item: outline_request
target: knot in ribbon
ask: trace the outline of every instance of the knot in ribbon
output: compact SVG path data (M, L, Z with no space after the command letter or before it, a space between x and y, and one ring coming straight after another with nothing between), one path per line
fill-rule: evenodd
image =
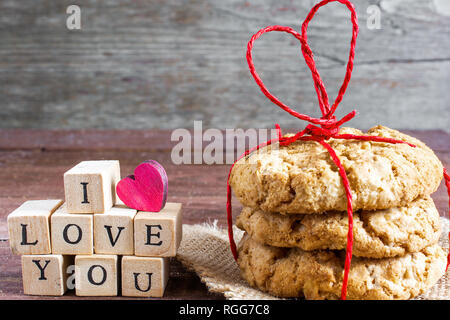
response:
M353 213L351 188L344 168L334 150L326 141L330 139L349 139L397 144L407 144L413 148L415 145L399 140L384 137L347 134L339 134L339 127L356 116L355 109L338 121L334 114L344 95L351 77L355 52L356 40L359 28L355 8L349 0L323 0L312 8L302 25L301 34L289 27L276 25L263 28L253 35L248 43L246 56L250 72L263 93L269 100L294 117L309 122L306 128L292 136L283 136L280 126L276 123L278 137L263 143L243 153L230 168L227 181L227 219L230 248L234 258L238 259L237 249L233 236L233 227L231 199L231 189L229 181L233 167L240 159L261 148L278 142L280 146L286 146L298 141L315 141L321 144L328 152L331 158L337 167L346 193L347 203L348 225L347 241L341 299L346 300L349 272L352 258L353 240ZM253 42L263 34L272 31L286 32L294 36L300 43L303 56L307 65L310 69L322 116L318 118L299 113L282 102L267 89L258 73L256 72L252 56ZM312 51L307 42L307 27L319 8L331 2L339 2L345 5L351 13L352 31L352 36L345 76L334 103L330 106L325 86L316 67ZM445 170L444 175L450 197L450 177ZM450 264L450 253L447 260Z

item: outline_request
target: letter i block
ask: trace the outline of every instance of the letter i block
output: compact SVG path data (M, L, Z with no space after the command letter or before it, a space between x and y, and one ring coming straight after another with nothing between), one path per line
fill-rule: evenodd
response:
M162 297L169 277L169 258L155 257L147 257L125 256L122 259L122 295L130 297Z
M67 171L64 175L64 184L67 207L67 211L71 213L103 213L111 208L116 202L116 186L120 179L120 168L119 161L115 160L101 160L97 161L84 161Z
M181 203L166 203L165 207L158 213L141 211L137 213L134 220L135 237L135 256L141 256L171 257L175 256L181 240L182 234L182 207Z
M64 203L59 209L55 211L51 217L51 228L52 250L56 254L68 254L72 255L81 254L93 254L93 214L72 214L67 212L66 205Z
M50 217L55 210L62 204L62 200L32 200L26 202L10 214L7 219L9 235L10 246L13 254L48 254L52 253L50 232Z
M119 257L116 255L77 255L75 258L75 291L77 296L118 296L118 269Z
M100 254L107 254L130 255L134 255L134 220L137 210L128 208L124 206L117 205L103 214L94 214L94 243L95 253Z
M73 264L73 256L53 255L22 255L22 273L24 293L28 295L38 295L61 296L67 291L67 280L69 276L67 268Z

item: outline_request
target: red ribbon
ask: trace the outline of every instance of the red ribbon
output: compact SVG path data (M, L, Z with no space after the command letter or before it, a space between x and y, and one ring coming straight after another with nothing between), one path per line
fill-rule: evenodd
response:
M228 231L230 246L234 259L237 260L238 255L236 245L233 237L231 196L231 188L229 182L231 172L236 162L254 151L277 142L282 146L288 145L298 140L305 141L315 141L319 143L327 150L338 169L346 192L347 201L348 227L347 241L343 283L341 293L341 299L346 300L349 271L352 259L353 239L353 217L352 196L349 182L344 168L334 150L326 141L330 139L350 139L398 144L407 144L414 148L415 145L399 140L383 137L346 134L339 134L339 126L352 119L356 114L355 110L344 116L341 120L337 120L334 114L346 91L352 73L358 27L357 15L353 4L347 0L324 0L313 7L302 25L302 35L289 27L276 25L264 28L253 35L248 44L246 57L251 74L266 97L281 108L298 119L310 122L305 129L290 137L283 137L279 124L275 125L278 133L278 137L263 143L247 151L238 158L230 168L227 181L227 215ZM279 31L291 34L300 42L303 56L311 72L322 116L317 119L304 114L298 113L282 102L268 90L255 69L252 58L253 42L263 34L272 31ZM324 84L316 67L312 51L307 42L307 29L308 25L320 7L335 1L344 4L351 11L352 37L350 44L350 50L344 79L334 103L330 107L327 93ZM450 177L444 168L446 184L450 198ZM450 255L449 253L447 268L450 263Z

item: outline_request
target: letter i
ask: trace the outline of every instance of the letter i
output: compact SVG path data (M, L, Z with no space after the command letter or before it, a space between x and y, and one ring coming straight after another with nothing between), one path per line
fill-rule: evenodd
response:
M79 184L83 185L83 202L81 203L89 203L88 198L87 191L87 187L88 183L86 182L82 182Z

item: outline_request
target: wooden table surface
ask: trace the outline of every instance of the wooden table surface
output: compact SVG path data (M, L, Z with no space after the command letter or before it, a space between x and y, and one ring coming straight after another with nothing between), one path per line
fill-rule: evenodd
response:
M26 200L53 198L64 198L63 185L63 173L77 163L84 160L111 159L120 159L122 176L131 173L135 166L147 159L153 159L163 164L169 177L169 192L168 201L184 203L183 222L189 224L218 220L219 225L225 226L226 222L225 204L226 198L226 179L230 165L173 165L170 156L172 147L175 143L170 142L170 131L153 130L149 131L77 130L62 131L3 129L0 133L0 299L41 299L45 297L23 296L21 273L20 256L10 254L6 218L8 214ZM209 293L194 272L187 271L177 260L172 259L168 286L164 298L169 299L223 299L222 295ZM436 153L446 167L450 169L450 134L443 131L405 131L427 143ZM441 215L446 215L448 208L448 200L443 183L433 197ZM61 298L65 299L82 299L70 293ZM233 198L233 203L236 213L240 207L239 203Z

